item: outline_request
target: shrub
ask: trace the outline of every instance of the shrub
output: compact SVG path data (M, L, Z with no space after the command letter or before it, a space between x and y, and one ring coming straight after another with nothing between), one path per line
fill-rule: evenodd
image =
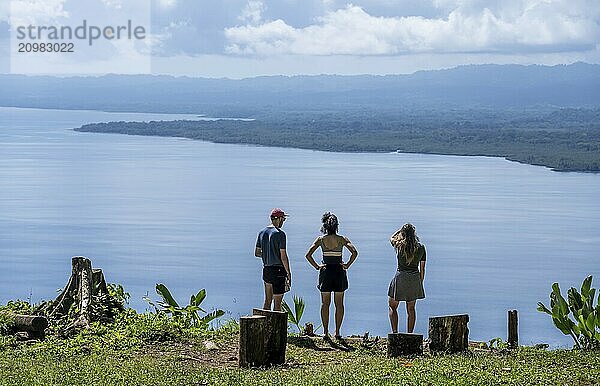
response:
M551 317L556 327L564 334L572 337L577 347L585 349L600 348L600 294L594 307L594 298L596 293L596 289L591 287L592 281L592 276L588 276L584 281L579 292L572 286L568 291L568 302L562 295L558 283L553 283L550 295L550 308L546 307L542 302L538 303L538 311L548 313ZM574 320L571 319L570 314L573 315Z
M143 297L156 311L156 313L164 313L171 316L186 327L208 327L210 322L224 315L224 311L218 309L209 313L200 307L206 296L206 290L202 289L195 295L191 294L190 302L187 306L181 307L171 294L168 288L163 284L156 284L156 291L162 300L155 303L148 297ZM200 316L199 312L205 313L205 316Z

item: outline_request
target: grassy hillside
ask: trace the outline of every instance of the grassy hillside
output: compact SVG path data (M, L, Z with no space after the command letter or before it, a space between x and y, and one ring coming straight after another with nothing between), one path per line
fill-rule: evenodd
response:
M30 344L5 343L0 350L0 385L68 385L83 384L106 385L303 385L395 385L400 384L423 385L498 385L502 384L525 385L596 385L600 380L600 352L582 352L565 350L549 351L532 348L522 348L515 351L476 349L464 354L432 356L426 353L423 357L390 359L385 357L385 343L364 346L360 340L350 341L353 351L345 351L328 345L318 338L314 341L293 337L289 339L286 364L272 369L237 369L237 331L233 323L220 331L191 331L165 339L153 334L160 330L164 332L170 328L156 325L136 329L118 328L109 330L96 326L90 331L66 340L51 338L45 342ZM204 346L208 340L218 347L210 350Z

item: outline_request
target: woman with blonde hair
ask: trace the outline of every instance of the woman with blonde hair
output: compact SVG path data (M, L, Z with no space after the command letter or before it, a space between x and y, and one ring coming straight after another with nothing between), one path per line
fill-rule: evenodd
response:
M407 319L407 332L412 334L416 320L416 309L415 311L416 300L425 298L423 284L425 273L426 251L424 245L421 244L416 234L415 228L412 224L407 223L390 237L391 245L395 248L397 257L397 271L390 284L388 292L389 300L389 316L393 334L398 332L398 316L397 309L400 301L406 301Z

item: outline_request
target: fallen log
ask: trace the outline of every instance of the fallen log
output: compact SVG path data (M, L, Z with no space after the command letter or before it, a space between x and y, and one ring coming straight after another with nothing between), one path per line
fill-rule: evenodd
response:
M22 331L43 332L48 326L48 321L45 316L23 315L16 314L10 315L9 313L8 318L16 329Z
M48 321L45 316L31 315L22 315L9 312L3 312L2 315L3 319L9 323L11 330L15 332L19 340L38 339L43 339L45 336L45 330L48 326Z

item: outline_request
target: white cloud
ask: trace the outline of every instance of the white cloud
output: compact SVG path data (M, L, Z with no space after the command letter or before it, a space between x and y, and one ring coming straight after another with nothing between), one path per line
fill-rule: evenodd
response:
M159 6L165 8L170 8L174 7L177 3L177 0L157 0Z
M427 18L419 16L391 17L378 17L370 15L361 7L352 5L330 12L316 19L314 24L301 28L294 28L281 19L224 29L228 41L226 51L233 54L266 56L285 54L312 55L395 55L411 53L422 53L499 52L510 53L530 51L553 52L593 49L600 39L600 9L594 0L521 0L501 1L461 0L452 2L445 0L434 0L435 6L450 9L446 18Z
M72 52L67 54L58 53L51 55L33 52L25 54L18 53L13 49L10 56L11 71L18 73L41 73L52 74L108 72L150 72L151 59L150 14L150 3L146 0L12 0L10 6L10 26L13 31L22 26L32 25L39 27L36 33L21 37L16 33L11 33L12 47L17 47L17 43L65 43L72 44ZM122 34L121 37L108 39L99 32L107 27L117 28L128 25L130 19L132 31L139 27L143 28L146 32L135 35ZM67 36L59 39L50 37L43 31L49 31L50 27L63 27L80 28L87 37ZM92 28L98 31L98 35L92 39Z
M122 8L123 7L122 0L102 0L103 3L109 8L117 9L117 10Z
M258 24L262 19L262 14L265 10L265 6L262 1L254 0L249 0L238 19L244 22L252 24Z
M11 25L43 24L55 21L59 18L68 17L69 13L64 8L66 0L10 0L10 15Z
M8 22L9 20L9 13L10 7L8 2L0 2L0 22Z

